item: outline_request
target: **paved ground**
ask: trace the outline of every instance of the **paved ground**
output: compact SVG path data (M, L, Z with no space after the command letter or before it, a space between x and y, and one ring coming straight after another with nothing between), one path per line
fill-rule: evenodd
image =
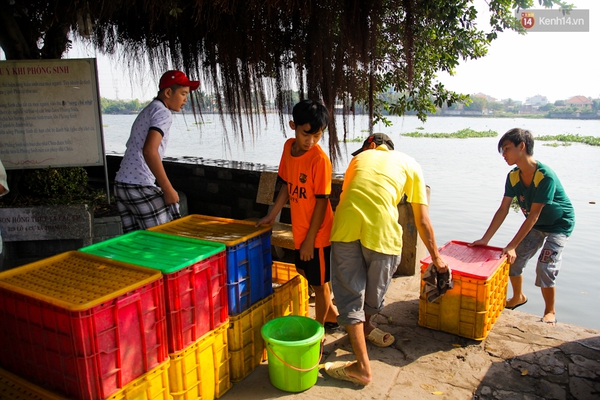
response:
M368 349L372 363L373 381L369 386L363 387L331 378L321 370L315 386L301 393L286 393L275 388L270 384L267 362L261 364L241 382L234 385L221 399L312 399L316 400L393 399L574 399L581 400L600 399L600 331L560 323L554 328L538 321L540 317L516 311L504 310L486 339L480 342L418 326L418 277L401 277L394 279L387 296L387 307L373 319L375 324L394 335L397 341L390 347L382 349L369 344ZM346 333L338 332L326 335L326 343L322 362L354 359Z

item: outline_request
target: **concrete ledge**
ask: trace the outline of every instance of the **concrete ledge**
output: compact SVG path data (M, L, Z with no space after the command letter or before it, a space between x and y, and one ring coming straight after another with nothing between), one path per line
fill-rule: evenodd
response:
M66 205L12 208L0 208L0 223L2 227L2 236L5 242L69 239L81 239L86 244L91 244L92 230L92 217L87 205Z

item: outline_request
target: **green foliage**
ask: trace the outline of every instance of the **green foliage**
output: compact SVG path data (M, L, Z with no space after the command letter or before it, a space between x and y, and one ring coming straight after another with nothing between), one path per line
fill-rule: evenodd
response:
M103 114L134 114L142 110L148 103L147 101L143 103L136 99L131 101L115 100L105 98L101 98L101 110Z
M365 139L366 141L366 137L359 137L361 136L353 138L352 139L348 139L348 138L343 141L347 143L353 142L355 142L359 143L364 142Z
M86 170L80 167L68 167L66 168L53 168L25 170L21 179L20 191L23 195L43 199L48 204L69 204L77 201L86 196L86 192L88 176Z
M569 142L565 142L561 144L557 143L545 143L542 145L549 147L558 147L560 146L565 147L570 146L573 144Z
M556 108L552 103L548 103L544 105L539 107L540 112L541 111L548 112L552 112L556 110Z
M550 135L540 136L535 138L536 141L555 141L573 143L581 143L593 146L600 146L600 137L588 136L581 136L577 134L562 134L558 135Z
M116 204L112 195L110 203L107 202L105 188L100 184L88 181L87 171L80 167L68 167L64 168L53 168L26 170L8 170L11 183L11 190L8 195L0 198L0 207L27 207L61 205L82 204L87 204L93 212L94 216L98 217L118 215Z
M470 138L495 137L499 134L495 131L490 130L486 131L475 131L469 128L466 128L453 133L432 133L412 132L403 134L403 136L413 137L417 138L421 137L434 138L461 138L459 139Z
M465 106L465 109L468 110L478 111L482 111L487 108L488 103L487 99L480 97L471 97L472 103L467 106Z

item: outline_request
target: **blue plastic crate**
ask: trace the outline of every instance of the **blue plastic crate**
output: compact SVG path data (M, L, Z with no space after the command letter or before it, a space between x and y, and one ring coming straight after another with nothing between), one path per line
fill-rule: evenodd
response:
M236 315L241 313L257 302L267 297L273 293L272 284L272 261L270 240L271 234L267 232L233 246L226 247L227 269L227 279L229 315Z
M191 215L151 228L152 231L218 242L225 245L227 272L228 310L230 317L241 313L257 302L273 294L272 283L271 227L265 224L255 228L255 222L200 215Z

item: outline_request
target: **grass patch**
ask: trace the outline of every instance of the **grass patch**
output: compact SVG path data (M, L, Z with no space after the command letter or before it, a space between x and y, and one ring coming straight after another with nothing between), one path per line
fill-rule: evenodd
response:
M360 143L364 141L368 137L360 137L361 136L354 138L350 139L346 139L343 141L347 143L351 143L355 142Z
M577 134L563 134L559 135L548 135L536 137L535 140L544 141L554 141L566 143L562 145L569 145L572 143L581 143L593 146L600 146L600 137L588 136L581 136Z
M561 147L570 146L573 144L569 142L565 142L561 143L560 144L555 142L556 143L544 143L543 146L554 147Z
M413 137L420 138L418 137L437 138L472 138L495 137L499 134L495 131L490 130L486 131L476 131L470 128L466 128L453 133L432 133L412 132L403 134L403 136Z

